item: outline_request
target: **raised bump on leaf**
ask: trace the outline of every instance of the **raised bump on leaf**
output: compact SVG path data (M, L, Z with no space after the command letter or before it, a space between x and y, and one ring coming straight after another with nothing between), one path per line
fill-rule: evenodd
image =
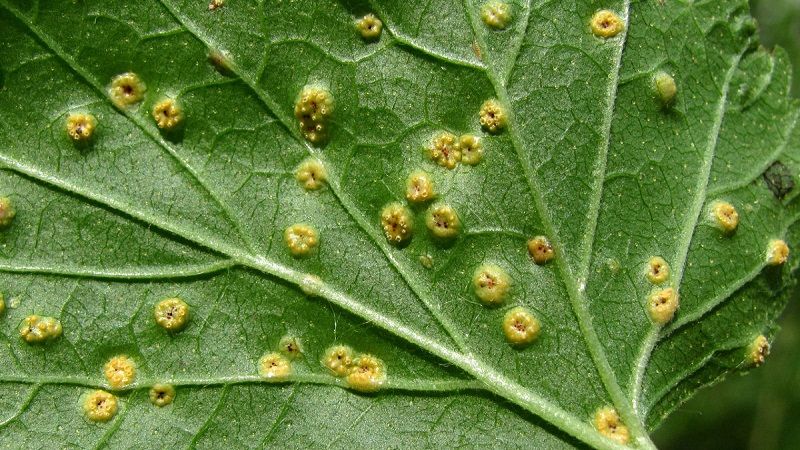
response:
M771 240L768 246L766 261L768 265L773 266L783 265L788 260L789 252L789 246L782 240Z
M715 201L711 206L711 212L710 214L712 223L724 233L729 234L734 232L738 226L739 222L739 215L735 207L731 204L725 201Z
M382 23L373 13L369 13L355 21L355 26L362 38L367 41L376 39L380 36L382 28Z
M670 272L670 268L667 262L661 256L654 256L648 261L646 275L650 281L657 284L665 281L669 278Z
M176 393L175 388L169 384L156 384L149 390L149 398L152 404L159 407L163 407L172 403L174 400Z
M483 151L482 148L482 141L480 137L469 134L459 137L459 145L461 152L461 163L469 165L475 165L479 163L482 158Z
M334 110L334 102L333 97L329 91L318 85L308 85L303 87L296 102L294 111L300 131L307 140L313 143L320 143L326 140L328 136L328 125L332 114Z
M616 36L625 29L625 24L619 16L610 10L601 10L594 14L591 21L591 27L592 31L596 36L604 38L610 38Z
M386 381L387 376L385 364L379 359L371 355L363 354L356 359L348 370L348 374L346 379L349 386L355 390L363 392L376 392Z
M323 366L324 366L335 376L339 377L347 375L354 362L355 354L350 347L342 345L335 345L326 349L321 360Z
M766 357L769 355L771 347L769 342L763 334L756 337L750 344L747 349L746 362L750 367L757 367L764 363Z
M511 21L512 15L509 5L504 2L498 1L490 1L481 7L481 15L482 19L486 25L492 28L500 30L507 28Z
M324 285L322 279L315 275L307 274L302 279L299 285L302 292L309 296L314 296L319 294Z
M5 310L5 297L3 293L0 293L0 315L2 315Z
M411 239L413 232L414 225L413 221L413 217L410 210L406 207L398 203L390 203L384 207L381 213L381 223L386 237L388 241L394 244L401 244Z
M155 105L152 110L152 115L156 122L158 127L168 131L173 130L181 124L183 120L183 113L181 109L174 99L166 98Z
M261 376L268 381L275 382L285 381L289 376L291 372L291 366L288 360L278 353L273 352L263 355L258 362L258 371Z
M438 204L432 206L428 211L426 218L426 224L430 231L438 238L447 239L455 237L458 233L460 226L460 222L455 209L448 205L444 204Z
M118 412L118 404L117 399L114 395L102 390L96 390L85 397L83 404L84 411L88 419L94 422L105 422L111 419Z
M433 260L431 256L427 254L422 254L418 258L423 267L427 269L431 269L433 266Z
M76 113L70 115L67 119L66 128L67 126L67 132L70 138L77 143L90 141L94 135L94 131L96 127L96 121L95 117L89 114Z
M143 98L146 91L146 86L136 73L128 72L117 75L113 78L108 89L108 93L113 104L122 110L137 105Z
M536 264L541 265L550 261L555 255L554 249L547 238L544 236L537 236L527 241L527 248L530 255Z
M0 228L8 226L16 215L16 210L11 199L8 197L0 197Z
M628 428L622 422L621 418L614 408L607 407L599 410L595 413L594 422L595 428L603 435L621 444L627 444L630 437Z
M306 158L298 167L295 173L295 177L306 190L316 190L323 186L327 179L327 172L324 166L320 160L315 158Z
M55 339L61 335L62 331L62 327L58 319L51 317L35 315L31 315L23 319L20 329L21 336L27 343L43 343Z
M179 330L185 325L188 320L189 314L189 306L179 298L167 298L158 303L154 310L155 319L157 324L169 331L175 331Z
M228 51L209 49L207 55L208 60L221 75L226 76L231 76L235 75L233 61Z
M506 272L498 266L491 264L487 264L478 268L473 275L473 286L476 294L486 305L500 305L507 297L510 286L510 279Z
M679 306L679 300L677 292L672 288L667 288L662 290L654 291L648 298L648 311L653 321L658 324L664 324L670 321L673 317Z
M318 243L318 239L316 231L310 226L303 224L296 224L286 228L284 235L285 242L291 253L296 256L300 256L307 255Z
M657 95L663 105L669 105L674 99L677 94L677 87L674 78L664 71L659 71L654 77L654 84Z
M532 313L527 309L523 307L515 307L507 312L503 320L502 326L507 339L510 344L521 347L531 343L537 338L540 332L540 323Z
M121 389L131 384L135 376L135 366L131 360L125 356L117 356L108 361L105 365L104 369L105 377L113 390Z
M439 165L448 169L454 169L461 160L461 153L458 141L452 133L446 132L442 132L431 138L426 145L425 149L430 158Z
M291 335L286 335L281 338L278 344L278 348L280 352L289 359L294 359L300 356L304 353L302 343L299 337Z
M423 171L415 171L409 175L406 184L406 196L409 201L417 203L421 203L431 199L435 196L435 194L433 182L429 174Z
M481 126L491 133L499 133L506 125L507 118L505 110L501 104L495 99L489 99L483 104L479 114Z
M210 2L208 6L208 10L210 11L214 11L222 8L225 4L225 0L210 0Z

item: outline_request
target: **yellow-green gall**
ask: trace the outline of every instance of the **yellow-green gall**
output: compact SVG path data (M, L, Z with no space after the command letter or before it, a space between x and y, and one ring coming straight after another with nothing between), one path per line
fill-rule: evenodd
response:
M502 323L504 332L509 343L515 346L523 346L528 344L535 340L538 336L540 331L540 326L539 322L530 311L523 307L517 307L508 311L505 316Z
M5 309L5 303L4 294L0 293L0 314L1 316Z
M154 106L152 110L152 115L156 122L158 127L165 130L174 130L183 120L183 115L182 111L176 102L172 98L168 98L161 101Z
M607 10L600 10L592 17L591 26L592 31L596 36L604 38L610 38L616 36L625 29L625 25L622 19L618 15L611 11Z
M473 276L473 284L476 295L487 305L499 305L506 299L510 286L510 278L503 269L495 265L488 264L480 267L476 270Z
M500 103L494 99L489 99L483 104L479 114L481 126L491 133L499 133L506 125L507 117L504 109Z
M419 260L423 267L427 269L431 269L433 266L433 260L431 256L427 254L421 254L423 255L419 255Z
M764 335L758 335L747 348L746 363L752 367L757 367L764 363L765 359L769 354L771 349L770 344Z
M288 360L278 353L268 353L261 357L258 364L258 371L260 375L268 381L273 382L278 382L285 381L289 376L291 372L291 367Z
M93 137L96 126L96 120L94 116L87 114L81 114L77 113L75 114L71 114L67 119L67 133L71 139L77 142L88 142Z
M426 150L430 158L439 165L448 169L454 169L461 160L461 153L460 148L455 136L448 132L443 132L433 137L427 144Z
M149 390L149 398L152 404L156 406L161 407L171 404L174 400L176 393L175 388L169 384L156 384Z
M62 331L62 327L59 320L55 318L35 315L31 315L23 319L20 329L21 336L27 343L41 343L55 339L61 335Z
M296 102L294 112L301 132L307 140L313 143L319 143L324 141L327 137L329 120L334 108L333 97L330 92L320 86L314 85L307 85L302 90Z
M416 171L410 174L406 182L406 198L410 201L416 203L421 203L432 199L435 195L433 181L428 173L421 171Z
M334 345L326 350L323 355L321 362L333 375L339 377L347 375L354 362L354 352L350 347L342 345Z
M348 374L346 379L349 386L357 391L366 392L375 392L385 383L387 375L385 366L381 360L371 355L365 354L357 358L349 369Z
M381 223L386 237L388 241L394 244L400 244L409 240L412 236L414 226L413 221L413 217L410 210L406 207L398 203L391 203L384 207L381 213Z
M303 224L296 224L286 228L284 235L285 241L291 253L296 256L300 256L307 255L318 243L318 239L316 231L310 226Z
M789 252L789 246L782 240L771 240L768 246L766 263L771 266L776 266L783 265L788 260Z
M656 291L650 294L648 298L648 310L652 320L658 324L664 324L670 321L673 317L679 306L679 300L677 292L672 288L665 289Z
M355 21L355 27L364 40L372 40L376 39L380 36L382 28L382 23L373 13L369 13Z
M739 225L739 215L735 207L730 203L723 201L717 201L712 204L711 211L711 219L713 224L722 231L727 234L733 233Z
M629 432L627 428L622 422L621 418L614 408L607 407L599 410L595 413L594 424L595 427L599 433L623 445L628 443L629 439Z
M10 198L8 197L0 197L0 228L8 226L16 215L16 211Z
M105 376L111 388L115 390L124 388L132 383L135 376L135 367L132 361L128 358L124 356L117 356L108 361L105 365Z
M670 268L666 261L661 256L654 256L648 261L646 275L650 281L657 284L665 281L669 278L670 272Z
M169 331L175 331L179 330L185 325L188 320L189 314L189 306L179 298L167 298L158 303L154 310L155 319L157 324Z
M88 419L94 422L105 422L111 419L118 411L118 403L115 396L103 390L96 390L85 397L83 404L84 411Z
M295 173L295 177L306 190L316 190L323 186L323 185L327 179L327 173L325 168L321 161L315 158L308 158L299 165Z
M432 206L428 211L426 217L426 224L428 228L436 237L446 239L455 237L458 233L460 226L460 222L455 209L448 205L444 204L438 204Z
M289 359L294 359L302 355L304 351L300 338L290 335L285 335L280 339L278 346L279 351L285 356Z
M125 109L138 104L143 99L146 88L145 83L134 73L129 72L114 76L108 89L108 93L113 104L120 109Z
M482 148L482 142L479 136L469 134L468 135L464 135L459 138L459 145L461 153L461 163L469 165L475 165L479 163L482 158L483 151Z
M654 83L656 92L659 98L664 105L670 104L674 99L677 93L677 89L675 81L673 77L664 71L659 71L654 77Z
M536 237L529 239L527 243L527 248L530 255L536 264L541 265L547 263L554 257L555 253L553 248L548 239L544 236L536 236Z
M315 275L307 274L301 280L299 286L303 293L309 296L314 296L319 294L324 286L322 279Z
M499 1L491 1L483 5L481 12L481 17L486 25L492 28L500 30L505 29L510 23L512 18L511 9L507 3Z

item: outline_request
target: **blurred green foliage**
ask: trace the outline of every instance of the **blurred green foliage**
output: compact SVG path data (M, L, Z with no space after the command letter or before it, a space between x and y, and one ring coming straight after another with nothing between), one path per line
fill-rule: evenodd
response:
M759 31L762 44L766 47L771 48L778 45L786 49L795 68L800 67L800 0L751 0L751 10L758 23ZM797 68L794 71L792 93L794 97L800 97L800 79Z

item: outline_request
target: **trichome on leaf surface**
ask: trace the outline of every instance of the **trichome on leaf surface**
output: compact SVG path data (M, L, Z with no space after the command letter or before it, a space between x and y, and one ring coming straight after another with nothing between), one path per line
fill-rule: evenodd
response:
M698 388L763 362L794 281L800 205L794 185L800 166L799 106L787 97L790 71L785 53L760 48L746 2L457 0L423 2L328 0L96 1L0 0L0 287L0 432L9 447L349 448L360 442L376 447L652 448L649 432Z

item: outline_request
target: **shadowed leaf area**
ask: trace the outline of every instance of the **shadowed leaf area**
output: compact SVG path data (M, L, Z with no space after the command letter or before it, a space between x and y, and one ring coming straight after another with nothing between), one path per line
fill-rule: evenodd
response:
M613 2L272 0L98 2L0 0L0 266L4 310L0 315L0 431L8 448L68 447L73 448L349 448L360 442L376 448L653 448L649 433L699 387L763 363L794 282L800 201L794 186L800 165L798 105L788 97L790 71L786 54L761 49L745 2Z

